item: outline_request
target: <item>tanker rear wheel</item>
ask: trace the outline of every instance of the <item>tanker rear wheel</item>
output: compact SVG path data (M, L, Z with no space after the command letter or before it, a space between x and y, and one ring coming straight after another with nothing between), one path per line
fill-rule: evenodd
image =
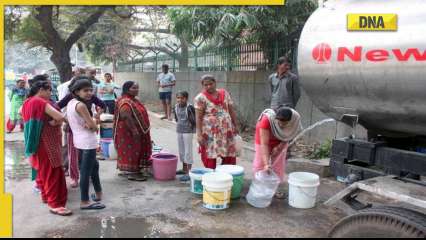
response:
M426 238L426 215L418 212L402 208L394 207L376 207L364 210L358 213L343 219L335 225L329 234L329 237L336 238Z

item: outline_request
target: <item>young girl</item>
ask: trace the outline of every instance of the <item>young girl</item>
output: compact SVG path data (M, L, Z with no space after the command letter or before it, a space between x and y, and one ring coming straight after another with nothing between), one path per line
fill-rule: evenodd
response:
M67 108L67 116L69 124L73 133L73 141L75 146L78 150L79 158L79 165L81 178L80 182L81 200L81 204L80 208L83 210L97 210L104 209L105 205L100 202L102 198L102 189L99 176L99 164L96 158L97 140L97 126L90 113L87 104L91 99L93 94L93 87L91 82L87 79L81 79L76 81L70 86L70 90L75 98L68 103ZM95 190L95 194L91 196L94 203L89 200L89 180L91 179Z
M196 132L196 128L195 109L193 105L187 103L188 99L188 93L185 91L176 94L177 102L174 111L175 117L177 124L178 143L179 151L179 156L180 160L183 164L183 170L177 172L177 174L185 174L180 179L181 182L186 182L190 181L189 172L191 169L193 162L193 147L192 149L193 136Z

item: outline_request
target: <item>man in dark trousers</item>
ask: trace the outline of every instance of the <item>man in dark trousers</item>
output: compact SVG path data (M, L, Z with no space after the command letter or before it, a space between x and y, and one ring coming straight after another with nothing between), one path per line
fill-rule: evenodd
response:
M271 89L271 108L276 109L281 106L285 106L295 108L300 97L301 93L299 83L298 76L291 72L290 73L291 65L286 57L279 57L277 64L277 69L276 73L271 74L268 79Z

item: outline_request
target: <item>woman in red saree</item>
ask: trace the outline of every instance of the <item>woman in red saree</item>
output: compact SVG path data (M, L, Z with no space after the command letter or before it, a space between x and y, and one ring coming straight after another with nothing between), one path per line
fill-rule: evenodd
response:
M122 86L122 97L117 101L115 114L114 131L114 143L117 150L118 158L118 169L128 173L128 180L145 181L146 179L145 175L151 164L150 159L152 152L152 146L150 132L150 124L147 111L143 104L136 98L139 92L139 86L135 82L129 81ZM145 174L141 174L142 170Z
M72 215L71 211L65 208L67 200L67 189L64 171L62 167L61 150L60 144L61 140L61 125L64 119L63 115L59 111L53 107L53 104L49 101L52 89L50 84L46 81L41 81L34 84L31 88L29 97L24 103L22 109L22 114L24 122L25 150L26 157L30 157L32 167L37 170L37 176L36 180L37 184L40 189L43 202L48 204L51 213L63 216Z

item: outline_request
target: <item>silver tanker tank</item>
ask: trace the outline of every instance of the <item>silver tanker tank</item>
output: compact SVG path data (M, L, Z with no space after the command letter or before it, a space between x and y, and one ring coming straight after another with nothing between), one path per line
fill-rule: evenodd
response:
M299 42L298 53L298 70L302 86L316 105L326 114L338 120L345 114L354 114L359 116L360 123L369 130L385 135L401 134L420 135L426 135L426 0L347 0L343 1L327 1L325 5L314 12L305 25ZM346 25L346 17L348 13L394 13L398 15L398 30L393 32L348 32Z

